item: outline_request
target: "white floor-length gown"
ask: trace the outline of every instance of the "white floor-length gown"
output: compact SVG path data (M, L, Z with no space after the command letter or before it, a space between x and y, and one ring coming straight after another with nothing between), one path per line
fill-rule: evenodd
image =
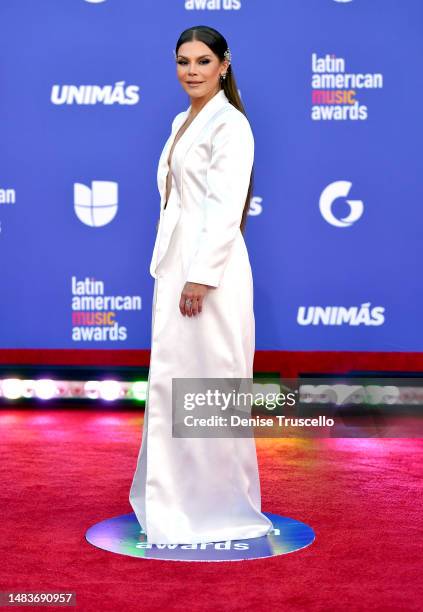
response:
M172 378L252 378L255 341L255 326L253 308L253 282L249 258L242 233L233 225L240 222L252 164L252 133L246 117L228 101L221 89L199 112L173 148L169 169L168 158L171 144L188 115L190 108L174 117L171 135L163 149L158 168L158 183L161 200L160 222L150 269L155 279L152 314L151 355L142 441L129 498L131 506L149 542L153 544L189 544L260 537L268 534L274 528L271 522L261 511L261 497L255 441L253 437L199 438L172 438ZM191 317L181 315L179 308L181 292L187 280L210 284L201 313ZM167 205L164 209L167 171L172 172L172 185ZM226 207L211 213L212 198L215 204L224 202ZM207 208L208 217L201 216Z

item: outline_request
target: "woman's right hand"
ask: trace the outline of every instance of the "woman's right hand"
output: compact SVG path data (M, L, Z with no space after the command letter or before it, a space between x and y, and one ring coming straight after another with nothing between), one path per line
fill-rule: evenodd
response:
M208 285L198 283L186 282L182 291L181 294L179 306L180 311L183 316L195 316L201 312L204 298L209 288ZM187 299L191 301L189 307L186 303Z

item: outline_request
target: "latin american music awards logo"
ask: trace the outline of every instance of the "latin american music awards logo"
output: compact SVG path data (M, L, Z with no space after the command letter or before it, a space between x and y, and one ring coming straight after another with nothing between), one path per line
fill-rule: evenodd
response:
M265 558L289 553L300 550L312 544L315 539L314 530L309 525L292 518L265 512L263 513L272 521L273 529L265 536L241 540L225 540L218 542L207 542L196 544L152 544L147 541L145 532L141 529L134 512L104 520L90 527L85 534L86 540L91 544L101 549L120 554L147 559L183 561L232 561Z

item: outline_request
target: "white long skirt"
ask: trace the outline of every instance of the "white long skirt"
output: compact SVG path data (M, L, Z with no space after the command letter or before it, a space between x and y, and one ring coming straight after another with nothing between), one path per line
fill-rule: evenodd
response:
M152 315L152 345L142 440L129 497L130 503L148 542L154 544L189 544L254 538L264 536L273 529L272 523L261 511L261 497L255 441L253 437L197 438L172 438L172 378L253 378L254 339L253 286L250 263L243 238L236 241L219 287L207 290L202 312L193 317L183 316L179 310L179 301L185 281L184 256L181 248L188 236L184 234L183 219L174 230L168 250L159 265L159 278L155 279ZM176 192L172 190L162 222L169 207L175 205Z

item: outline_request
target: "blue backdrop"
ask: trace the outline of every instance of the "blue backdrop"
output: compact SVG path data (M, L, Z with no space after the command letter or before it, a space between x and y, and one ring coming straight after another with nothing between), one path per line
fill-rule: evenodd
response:
M257 349L308 350L423 351L420 320L423 310L420 270L422 258L422 109L423 3L419 0L191 0L19 0L2 0L0 50L0 247L1 259L0 348L150 348L153 279L148 272L159 212L156 172L158 159L174 116L190 104L177 79L172 49L182 29L202 23L216 28L228 39L238 85L255 137L255 187L245 235L254 275Z

